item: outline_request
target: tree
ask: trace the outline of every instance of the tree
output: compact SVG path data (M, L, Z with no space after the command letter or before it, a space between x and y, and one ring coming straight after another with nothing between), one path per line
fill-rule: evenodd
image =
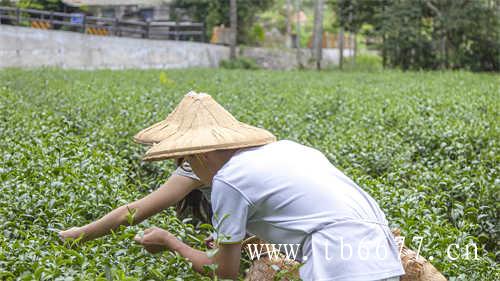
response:
M175 0L172 5L176 7L184 9L184 13L196 21L204 22L205 24L208 35L210 35L213 27L219 25L223 24L226 26L230 26L230 1L210 0ZM250 32L251 28L255 22L255 15L260 12L265 11L274 5L275 0L236 0L237 6L237 43L246 43L250 41ZM173 14L174 17L181 16L177 14Z
M339 29L338 40L339 58L339 68L342 69L343 69L344 51L344 27L342 26L341 25Z
M63 12L66 5L60 0L19 0L21 1L17 1L17 5L22 8L38 9L41 10L54 11Z
M475 71L500 71L500 30L499 1L491 0L401 0L397 1L383 0L372 1L350 0L329 0L329 4L335 9L339 26L350 32L356 34L363 23L373 25L375 34L383 41L380 45L384 66L398 67L404 70L413 69L465 68Z
M313 41L312 47L316 64L316 69L319 70L321 69L322 49L323 26L323 16L324 4L324 0L315 0L314 22Z
M349 32L348 40L351 47L353 47L353 51L351 52L352 58L351 62L355 65L355 60L357 53L357 34L364 23L371 23L374 13L366 7L371 7L384 0L380 0L375 2L371 1L343 0L329 0L328 3L333 9L336 15L336 23L333 25L339 29L338 35L339 57L339 68L343 69L343 62L344 58L343 54L345 39L344 41L345 32Z
M293 45L291 42L291 29L292 31L291 22L291 14L292 16L291 9L291 0L286 0L286 45L287 47L291 47Z
M386 9L387 21L382 22L382 29L387 39L382 46L388 54L388 60L391 65L407 69L414 69L463 68L473 70L499 71L500 41L499 42L500 22L495 5L492 1L484 0L471 1L467 0L443 0L439 1L431 0L421 0L416 2L402 1L398 4L392 4Z
M300 34L301 30L300 21L300 16L301 6L300 4L301 0L295 0L295 4L296 26L296 34L295 41L297 50L296 54L297 64L298 68L302 70L303 66L301 58L301 39Z
M230 0L230 28L231 32L230 47L230 59L235 59L236 57L236 50L237 30L237 5L236 0Z

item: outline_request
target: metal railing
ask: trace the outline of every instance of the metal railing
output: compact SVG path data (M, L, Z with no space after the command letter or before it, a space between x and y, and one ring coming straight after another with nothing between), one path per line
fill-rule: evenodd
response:
M71 31L97 35L110 36L116 36L167 40L179 40L198 41L205 42L205 28L203 23L193 22L161 21L145 21L121 20L117 18L88 16L78 13L67 13L11 7L6 7L0 6L0 24L23 26L42 29L49 29Z

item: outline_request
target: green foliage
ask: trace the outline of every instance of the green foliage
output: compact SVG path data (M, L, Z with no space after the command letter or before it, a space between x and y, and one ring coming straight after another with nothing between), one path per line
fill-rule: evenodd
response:
M21 0L17 2L17 4L20 8L26 8L51 11L63 12L64 10L64 3L60 0ZM70 10L73 10L75 8L69 7Z
M259 24L254 24L249 33L248 39L248 43L254 45L260 45L264 42L265 38L265 32L263 27Z
M127 205L127 212L128 210L127 217L127 221L128 225L132 225L134 224L135 216L135 215L137 211L138 210L134 208L130 209Z
M473 1L463 0L413 0L391 1L384 0L378 1L330 0L329 2L338 15L338 23L348 30L357 32L363 24L371 24L375 29L375 34L382 39L381 49L385 65L404 69L431 69L446 68L457 69L461 68L476 71L500 71L500 17L498 13L500 5L498 1L478 0Z
M368 71L366 72L383 71L382 60L381 56L367 54L357 55L354 62L352 57L347 57L344 62L342 71ZM330 68L335 70L339 69L338 64Z
M452 280L498 280L498 252L499 132L499 113L498 76L463 72L396 72L358 73L293 71L289 72L198 69L184 70L70 71L46 69L24 71L13 69L0 71L0 199L0 280L209 280L192 271L190 264L178 255L170 253L150 255L133 241L133 236L141 230L154 225L165 228L194 247L205 250L203 239L208 233L209 226L195 227L176 218L172 208L138 225L124 228L106 237L78 245L60 243L56 230L86 224L119 206L148 194L166 180L175 167L172 162L146 163L140 161L146 148L132 142L132 136L141 129L165 118L185 93L192 90L210 93L241 121L267 128L281 139L290 139L318 148L337 166L375 198L385 212L391 225L400 227L410 243L415 236L424 236L421 254L434 257L432 262ZM472 240L479 245L478 260L462 258L452 262L446 257L446 248L453 242L462 246Z
M14 2L13 4L10 0L0 0L0 6L7 6L11 7L9 6L14 6Z
M231 59L226 60L222 60L220 63L220 67L228 69L251 69L255 70L260 68L257 64L254 58L244 57L240 56L235 59L231 60Z
M195 20L205 22L209 36L212 31L212 27L223 24L227 27L229 27L229 5L230 1L208 0L176 0L173 5L177 7L185 9L187 14ZM255 15L259 12L265 11L273 5L274 0L238 0L237 3L238 43L247 43L251 41L249 33L255 21Z

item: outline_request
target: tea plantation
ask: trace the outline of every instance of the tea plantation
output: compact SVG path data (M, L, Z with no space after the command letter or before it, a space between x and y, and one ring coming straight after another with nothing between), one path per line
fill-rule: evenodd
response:
M133 142L131 137L141 129L164 118L189 90L207 92L242 121L267 128L281 139L290 139L315 147L324 152L333 163L356 181L376 199L387 215L391 226L400 228L408 243L426 257L451 280L500 280L498 222L500 188L499 169L500 79L498 75L461 72L383 72L373 73L351 72L285 72L201 69L166 71L69 71L50 69L28 70L0 70L0 280L198 280L209 279L194 272L182 257L168 252L151 256L131 239L139 231L153 224L165 228L192 245L201 248L207 231L175 218L173 208L141 224L81 245L61 242L57 235L58 230L86 224L116 207L146 195L166 180L173 168L171 162L143 163L140 159L146 148ZM473 244L477 245L477 257L474 252Z

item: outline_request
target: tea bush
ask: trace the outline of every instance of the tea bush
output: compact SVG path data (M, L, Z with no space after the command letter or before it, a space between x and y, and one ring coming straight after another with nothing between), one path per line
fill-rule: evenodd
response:
M378 201L393 227L400 227L407 243L417 249L419 236L423 237L420 253L429 258L451 280L499 280L498 256L499 164L499 114L500 96L498 75L457 72L379 72L375 73L309 72L286 72L200 69L163 71L109 71L71 71L51 69L25 70L11 69L0 71L0 136L0 280L203 280L207 278L195 273L184 259L172 253L150 255L131 240L137 231L153 225L164 227L191 245L201 248L207 231L175 218L174 210L170 209L138 225L78 246L64 244L57 238L57 230L86 224L116 207L145 195L159 186L173 170L173 162L141 163L145 149L130 139L137 131L164 118L187 91L194 90L209 93L242 121L267 128L281 139L290 139L321 149L333 163L356 181ZM477 259L465 255L465 246L473 241L478 247ZM452 243L458 243L461 249L451 248L454 261L448 257L447 250Z

